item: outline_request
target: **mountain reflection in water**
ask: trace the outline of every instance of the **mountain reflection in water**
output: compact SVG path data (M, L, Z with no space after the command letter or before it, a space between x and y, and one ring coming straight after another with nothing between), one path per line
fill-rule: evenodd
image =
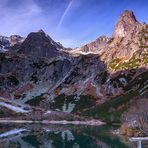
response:
M12 125L0 124L0 148L131 148L131 145L129 145L128 141L124 140L120 138L116 135L111 132L112 131L116 129L112 127L102 126L97 127L91 126L81 126L59 125L40 125L36 124L22 125Z

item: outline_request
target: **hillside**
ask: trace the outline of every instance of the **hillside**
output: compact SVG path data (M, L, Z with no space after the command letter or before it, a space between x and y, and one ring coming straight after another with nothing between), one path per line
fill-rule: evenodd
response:
M0 96L12 102L16 102L20 104L41 110L40 114L49 110L65 114L72 113L76 115L92 118L100 119L106 122L113 123L127 122L124 116L125 111L128 117L128 112L135 104L141 100L141 107L145 106L142 110L147 112L148 100L147 102L148 92L148 24L138 22L133 12L126 10L120 15L112 35L111 37L102 36L91 43L75 49L66 49L61 44L54 41L42 30L30 33L25 39L17 35L6 37L0 36ZM131 110L129 113L132 118L129 118L129 124L136 120L135 113L134 115ZM1 108L1 113L5 111ZM138 112L141 112L140 107ZM2 105L7 108L7 106Z

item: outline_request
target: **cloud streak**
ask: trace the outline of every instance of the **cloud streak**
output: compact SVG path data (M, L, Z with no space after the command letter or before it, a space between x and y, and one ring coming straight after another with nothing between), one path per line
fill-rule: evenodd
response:
M74 0L71 0L68 5L63 14L60 20L58 26L58 30L60 28L66 16L70 10L70 9L72 6Z
M0 6L2 16L3 16L0 20L1 27L0 28L0 34L5 35L17 34L21 34L26 35L26 32L31 30L33 26L34 25L37 29L38 24L42 24L40 22L44 21L42 15L41 17L42 11L42 9L33 1L35 0L29 0L21 1L20 5L15 5L17 6L12 5L8 5L10 4L10 1L8 0L4 2L6 3L2 2L4 1L0 2Z

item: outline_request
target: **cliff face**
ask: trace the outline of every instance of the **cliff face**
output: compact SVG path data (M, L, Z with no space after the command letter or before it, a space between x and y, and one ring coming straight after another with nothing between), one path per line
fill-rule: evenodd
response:
M29 34L25 40L20 46L21 47L17 47L19 48L19 53L22 53L26 55L27 56L31 56L35 58L40 58L44 57L45 59L45 57L50 58L56 57L60 55L60 51L59 50L63 48L62 46L55 42L47 35L46 35L44 31L40 30L38 32L34 32Z
M129 60L134 54L135 52L137 55L138 51L140 53L146 51L147 51L147 49L146 47L148 43L147 37L148 31L148 25L146 24L141 24L137 21L133 12L129 11L124 11L120 16L115 27L112 37L109 42L110 43L107 48L106 46L106 50L103 54L105 55L101 57L103 57L105 61L108 61L114 58L114 59L117 58L125 60Z
M131 91L139 92L137 95L141 94L147 90L147 81L148 45L148 24L140 24L136 19L132 11L125 11L120 16L112 36L113 37L109 38L104 36L100 37L95 41L77 49L67 50L60 44L54 41L41 30L38 32L30 33L22 43L22 37L16 36L12 37L11 44L7 38L0 37L0 46L4 49L9 47L7 52L4 50L0 54L0 96L20 103L43 108L48 110L49 109L67 112L74 112L78 113L87 110L92 107L99 105L115 97ZM89 110L88 112L85 114L89 114Z
M113 33L113 38L120 38L130 36L128 35L133 34L135 33L138 26L139 25L140 25L136 19L136 18L133 12L131 11L125 11L125 12L121 14L117 23L115 27L115 29Z

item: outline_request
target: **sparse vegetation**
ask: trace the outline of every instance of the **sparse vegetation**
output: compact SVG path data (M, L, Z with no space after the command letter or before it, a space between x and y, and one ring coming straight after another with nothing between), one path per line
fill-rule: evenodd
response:
M82 113L82 115L89 117L91 117L104 120L105 122L112 123L117 123L121 122L121 117L125 110L126 111L128 109L130 100L135 98L135 97L139 95L146 90L146 83L144 83L147 79L148 77L147 72L145 72L138 76L133 80L128 82L128 84L125 88L126 93L119 95L121 96L113 97L111 100L107 101L101 105L96 106L87 110ZM138 83L138 88L137 88L134 90L132 90L133 86L137 85ZM139 79L140 78L142 79Z
M26 102L25 103L30 105L33 106L39 106L40 102L44 100L45 98L41 95L39 96L32 98L34 99L29 100Z
M108 123L120 123L121 121L121 116L126 109L128 108L128 104L129 100L135 96L139 95L137 91L131 91L131 92L118 96L106 102L100 106L97 106L81 114L89 117L93 117L97 119L101 119L107 122Z
M37 83L38 79L37 75L37 71L35 71L31 76L31 80L29 80L34 82L32 83Z
M15 100L16 99L19 99L23 96L19 94L18 95L14 95Z
M66 96L63 94L54 99L54 101L50 103L50 106L52 110L68 111L69 107L70 104L71 106L72 104L73 108L71 112L73 113L80 112L84 109L92 107L94 104L95 106L95 98L94 98L91 96L82 96L84 95L78 96L74 95L68 96Z
M140 48L148 48L148 46L141 45Z
M108 44L111 44L113 42L114 38L111 38L108 42Z
M128 69L135 68L148 63L148 58L147 54L148 54L147 52L145 52L141 54L142 55L138 57L134 55L129 59L130 60L126 62L121 60L122 59L117 58L113 59L108 65L109 69L113 70L117 71L115 70L119 70Z

